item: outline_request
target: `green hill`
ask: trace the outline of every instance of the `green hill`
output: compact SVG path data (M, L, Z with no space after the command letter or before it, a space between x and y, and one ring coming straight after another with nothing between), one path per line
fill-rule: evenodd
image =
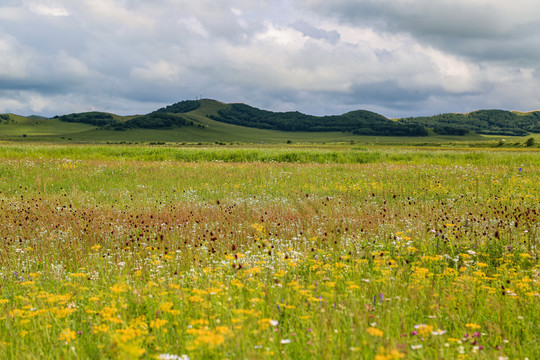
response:
M443 114L427 117L420 117L399 119L398 122L404 124L414 124L426 127L432 128L435 133L441 135L462 135L473 131L479 134L493 135L525 136L531 133L540 133L540 111L535 111L527 113L523 113L500 110L480 110L465 114L451 113Z
M389 136L428 136L427 132L423 127L412 124L398 124L378 114L363 110L354 111L338 116L319 116L306 115L299 112L275 112L262 110L243 104L233 104L229 107L218 111L218 114L209 116L214 120L242 126L264 129L299 132L297 131L314 132L351 132L358 135Z
M428 117L407 118L391 120L381 115L363 110L352 111L341 115L325 116L315 116L294 112L274 112L260 109L244 104L227 104L214 100L205 99L183 101L167 106L145 115L122 116L101 112L86 112L45 118L37 116L24 117L12 114L0 114L0 140L72 141L83 142L145 142L210 143L291 143L357 142L402 143L418 142L419 135L422 143L457 141L477 141L491 139L476 134L493 135L511 135L524 136L530 133L540 133L540 111L522 113L497 110L481 110L466 114L445 114Z

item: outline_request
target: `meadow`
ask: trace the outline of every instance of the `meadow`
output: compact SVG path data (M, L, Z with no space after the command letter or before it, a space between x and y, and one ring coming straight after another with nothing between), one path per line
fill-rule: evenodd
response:
M20 144L0 143L0 357L7 359L374 359L540 359L540 295L538 258L540 197L540 152L536 149L485 149L334 146L300 147L212 147Z

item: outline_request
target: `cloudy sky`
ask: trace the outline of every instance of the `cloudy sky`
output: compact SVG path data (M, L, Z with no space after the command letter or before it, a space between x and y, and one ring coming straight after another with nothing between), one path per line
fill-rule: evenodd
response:
M228 102L244 102L257 107L277 111L295 110L314 115L338 114L357 109L368 109L392 118L493 108L524 111L540 109L540 0L177 0L1 0L0 5L0 113L51 115L96 110L125 114L146 113L177 101L202 97Z

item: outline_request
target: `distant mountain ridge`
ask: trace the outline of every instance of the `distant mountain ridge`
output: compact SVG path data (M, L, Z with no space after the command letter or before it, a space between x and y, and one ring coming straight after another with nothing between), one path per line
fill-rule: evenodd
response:
M52 118L67 123L77 123L90 125L103 130L119 130L152 129L164 130L189 127L208 128L214 122L247 128L288 132L339 132L359 135L382 136L402 136L413 137L433 135L449 135L462 136L470 133L494 135L523 136L533 133L540 133L540 111L522 112L499 110L479 110L464 114L450 113L428 116L403 118L391 120L379 114L364 110L352 111L341 115L319 116L308 115L298 112L276 112L259 109L243 103L226 104L212 99L202 99L200 100L185 100L159 109L145 115L120 116L103 112L85 112L56 116ZM9 124L14 122L16 115L0 114L0 124ZM39 121L46 119L37 116L27 117Z
M479 134L495 135L525 136L531 133L540 133L540 111L523 112L519 112L499 110L478 110L466 114L450 113L437 115L426 117L419 117L398 119L400 123L421 125L422 126L432 128L435 133L443 135L464 135L465 133L473 131Z
M255 108L245 104L231 104L229 108L218 111L218 115L210 115L211 119L236 125L265 129L285 131L326 132L336 131L345 132L352 132L359 135L402 136L427 136L428 134L424 127L413 124L402 124L394 122L379 114L364 110L353 111L342 115L328 116L316 116L308 115L298 112L274 112Z

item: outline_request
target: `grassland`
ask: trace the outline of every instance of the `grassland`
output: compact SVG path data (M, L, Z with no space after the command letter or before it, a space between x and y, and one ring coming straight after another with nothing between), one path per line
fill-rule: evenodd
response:
M490 359L539 358L540 300L538 251L540 198L540 155L537 149L469 149L353 146L239 147L185 147L20 144L6 143L0 145L0 352L5 359L75 359L79 358L162 359L435 359Z
M86 124L63 122L58 119L53 119L26 117L8 114L13 121L0 123L0 141L80 143L136 143L203 144L223 143L232 144L284 144L288 143L297 144L349 143L370 144L421 144L434 145L444 143L468 144L473 142L475 146L482 143L490 146L496 146L503 138L507 140L506 145L518 143L522 146L527 137L491 136L482 136L475 134L469 134L465 136L445 136L432 134L426 137L363 136L355 135L350 132L301 132L266 130L233 125L213 120L209 117L218 115L218 111L226 109L231 106L212 100L200 100L201 105L198 109L179 115L197 125L164 130L138 129L119 131L105 129ZM133 119L135 116L123 116L113 115L114 119L121 122ZM535 133L536 143L540 142L540 136Z

